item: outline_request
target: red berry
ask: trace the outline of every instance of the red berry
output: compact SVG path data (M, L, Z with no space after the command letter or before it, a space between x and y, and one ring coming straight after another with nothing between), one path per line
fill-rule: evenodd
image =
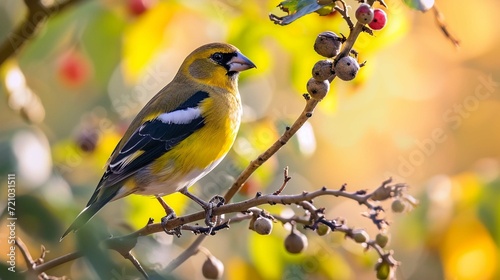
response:
M69 87L79 87L83 85L89 78L91 70L88 60L80 53L76 51L69 51L61 56L58 67L58 76L63 84Z
M138 16L145 12L151 7L152 1L150 0L128 0L128 8L130 13L135 16Z
M362 3L357 9L355 13L356 18L360 23L365 24L371 23L374 17L374 12L370 5L366 4L367 3Z
M375 9L374 12L374 17L372 21L368 24L371 29L374 30L379 30L385 27L385 26L387 22L387 15L383 10L379 9Z

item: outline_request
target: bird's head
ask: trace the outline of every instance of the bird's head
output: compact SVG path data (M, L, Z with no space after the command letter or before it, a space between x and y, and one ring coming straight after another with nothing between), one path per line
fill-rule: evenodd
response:
M220 87L231 86L235 87L237 82L238 72L257 67L235 47L229 44L221 43L211 43L202 46L193 51L184 61L179 72L186 76L200 81L207 84Z

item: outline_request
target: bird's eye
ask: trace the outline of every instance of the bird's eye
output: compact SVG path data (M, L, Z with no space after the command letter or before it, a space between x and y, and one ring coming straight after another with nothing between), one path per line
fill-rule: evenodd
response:
M223 60L223 55L220 53L215 53L212 55L212 59L217 62L221 62L222 58Z

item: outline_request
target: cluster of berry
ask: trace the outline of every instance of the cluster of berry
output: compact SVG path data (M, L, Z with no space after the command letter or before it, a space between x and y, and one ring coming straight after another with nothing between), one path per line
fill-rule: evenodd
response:
M360 24L367 24L373 30L379 30L385 27L387 20L387 14L383 10L378 8L374 9L369 5L363 2L357 9L355 13L356 18Z
M315 99L320 100L324 98L329 90L331 78L334 75L340 79L345 81L349 81L355 78L360 68L360 65L355 57L348 55L341 57L335 57L340 53L342 45L346 40L345 37L340 37L332 31L327 31L319 34L316 39L314 46L314 50L320 55L328 59L318 61L314 66L312 70L312 77L307 84L307 90L311 97ZM373 30L380 30L387 24L387 14L381 9L374 9L366 3L361 3L355 14L359 24L367 24Z

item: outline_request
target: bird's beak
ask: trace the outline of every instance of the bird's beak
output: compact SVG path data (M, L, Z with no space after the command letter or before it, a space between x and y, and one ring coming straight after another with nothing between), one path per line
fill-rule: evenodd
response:
M228 63L227 64L229 67L229 72L238 72L253 68L256 68L255 64L242 54L239 52L237 52L237 55L230 59Z

